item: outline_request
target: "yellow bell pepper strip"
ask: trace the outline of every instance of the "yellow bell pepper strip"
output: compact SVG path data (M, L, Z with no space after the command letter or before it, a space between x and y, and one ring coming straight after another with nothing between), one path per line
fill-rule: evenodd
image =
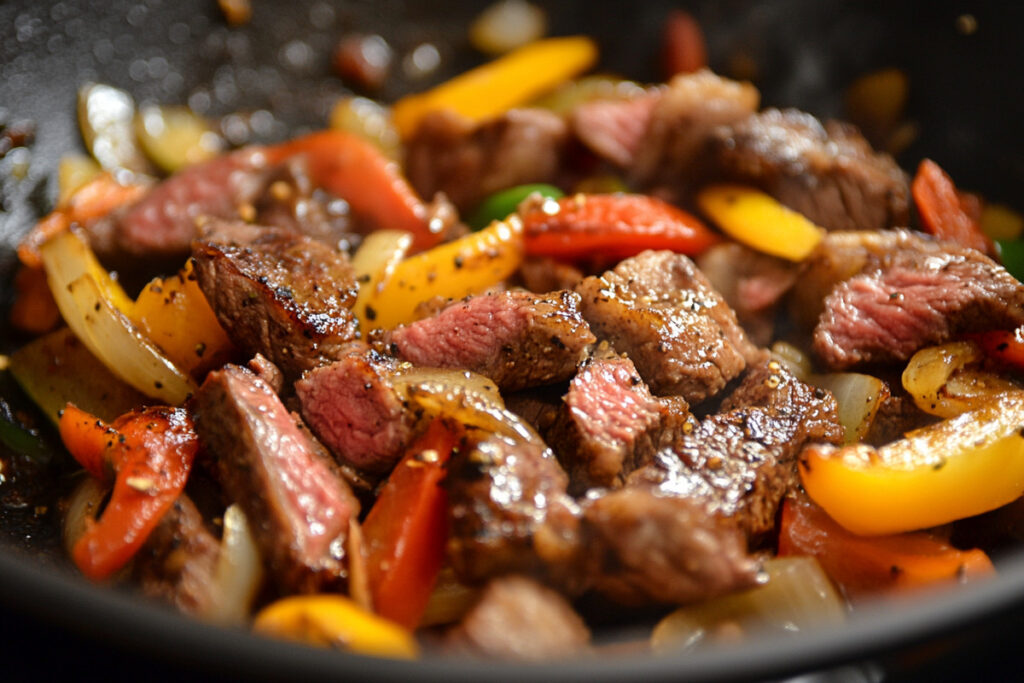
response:
M393 470L363 524L364 545L366 549L369 585L375 612L411 630L419 625L444 560L447 531L447 497L440 485L445 473L444 466L457 444L460 429L444 420L436 418Z
M184 489L199 443L191 420L184 409L159 406L128 413L114 421L109 427L99 420L69 406L61 416L60 433L71 454L95 477L107 480L111 471L116 473L113 493L99 520L91 523L72 549L72 559L85 576L98 581L108 578L130 560Z
M967 210L951 178L931 159L923 159L911 184L911 190L924 230L942 239L954 242L989 255L994 255L994 246L992 241L981 229L980 225Z
M414 239L413 248L418 251L436 245L442 237L440 222L430 220L428 209L402 175L398 165L371 143L353 134L340 130L325 130L266 148L263 152L270 163L275 164L297 155L304 155L312 183L346 200L357 217L367 219L380 229L401 230L411 233Z
M208 371L227 362L235 354L235 346L221 326L196 281L191 259L177 275L154 279L141 291L133 307L131 318L144 334L159 347L166 357L176 366L198 380Z
M635 255L647 249L666 249L690 255L698 254L719 241L719 237L712 232L696 217L655 197L631 194L588 195L578 194L553 201L536 202L520 209L524 227L524 243L527 254L533 256L549 256L557 259L577 261L597 257L620 259Z
M993 576L995 571L989 557L980 549L960 550L950 545L947 540L931 532L923 531L866 538L853 534L832 520L820 507L804 499L788 499L784 502L781 520L778 557L814 556L848 599L877 597L881 593L897 593L941 583L964 582Z
M400 626L360 608L354 601L340 595L318 594L290 597L279 600L262 609L254 619L253 630L258 634L295 641L315 646L338 648L359 654L390 658L413 659L418 655L418 647L411 633Z
M877 449L864 444L836 448L828 445L812 445L804 450L798 460L801 480L809 496L841 525L857 535L879 535L928 528L995 509L1020 497L1024 488L1024 391L1006 393L980 407L934 425L910 432L902 439Z
M701 211L715 222L724 232L737 241L762 252L797 262L802 261L818 244L824 236L825 231L800 214L786 207L769 195L753 188L736 185L723 184L704 187L698 194L696 200Z
M412 244L412 236L408 233L399 231L381 230L372 233L366 237L352 258L352 265L355 277L360 289L352 309L359 322L361 330L369 330L373 328L372 322L367 315L367 310L376 310L368 306L380 288L392 275L396 266L405 258Z
M131 387L116 376L85 347L69 328L64 327L36 339L11 354L9 372L24 391L54 425L58 424L60 413L69 401L106 421L111 421L128 411L147 402L146 396Z
M108 173L104 173L82 186L67 201L37 223L22 240L18 248L19 259L25 266L38 267L41 263L38 252L40 246L56 235L66 230L73 224L85 225L104 216L117 207L133 203L144 194L148 186L140 184L123 185L117 181Z
M521 47L496 60L464 73L424 93L407 96L396 102L393 108L393 120L403 140L411 137L426 114L438 110L451 110L473 121L479 122L499 115L509 109L526 103L589 68L597 59L597 45L589 37L575 36L540 40Z
M397 264L392 274L367 301L366 316L371 327L389 329L397 325L415 321L418 306L436 297L455 299L482 292L504 280L518 269L523 259L523 224L517 216L511 216L505 221L496 221L487 228L413 256Z
M1019 240L1024 232L1024 216L1010 207L995 203L988 203L983 207L980 219L980 226L983 232L993 240L1004 241Z
M59 234L41 247L40 252L54 298L65 320L78 338L111 372L142 393L173 405L180 405L195 389L195 383L163 355L161 351L137 329L126 314L135 305L120 287L98 263L85 242L73 231L68 230Z

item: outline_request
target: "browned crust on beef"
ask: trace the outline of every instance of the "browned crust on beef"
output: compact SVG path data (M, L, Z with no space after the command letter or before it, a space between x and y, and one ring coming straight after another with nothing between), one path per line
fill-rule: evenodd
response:
M561 588L578 591L580 587L575 564L578 559L578 507L566 493L567 478L552 453L539 441L525 442L497 435L479 441L462 443L449 462L444 485L448 493L451 536L448 543L448 557L459 578L465 582L478 583L491 577L511 573L530 574Z
M795 110L767 109L738 123L717 129L712 138L710 153L714 159L715 174L727 180L755 185L824 228L831 230L878 230L907 225L909 220L909 187L906 175L889 155L875 152L854 126L830 120L824 126L812 115Z
M194 243L193 250L196 276L219 321L235 343L251 354L260 353L280 368L287 378L292 379L334 357L357 334L356 321L350 310L358 290L346 256L314 240L274 228L248 232L249 241L244 243L208 241ZM219 228L222 234L228 231L222 224ZM241 225L236 234L246 233Z
M359 504L344 481L338 476L325 452L304 429L300 429L271 388L249 371L230 365L209 375L195 396L196 428L205 450L215 459L215 471L229 501L239 503L252 525L254 536L272 577L282 592L312 592L344 585L347 573L343 549L349 522L358 514Z
M608 340L615 349L628 355L653 392L660 395L681 395L692 405L714 395L742 371L747 362L761 358L762 354L746 337L733 312L687 256L666 251L646 251L619 264L599 277L588 277L575 289L580 295L583 315L599 338Z
M735 525L749 537L755 538L774 529L776 512L782 499L797 483L796 457L805 444L815 442L839 443L843 435L834 398L825 390L813 388L796 379L779 363L770 361L751 370L737 389L724 403L722 412L708 417L691 433L681 435L673 446L658 452L652 464L633 472L626 485L654 485L663 495L686 497L701 505L711 515Z
M655 488L639 485L610 492L585 504L583 530L589 561L593 588L610 599L625 605L666 604L682 604L707 599L755 585L759 566L747 555L745 537L736 526L709 513L700 502L683 495L664 495Z
M514 109L479 125L451 111L441 110L430 113L424 117L406 147L406 175L420 196L429 197L441 191L463 212L472 208L482 199L499 190L525 183L552 182L558 174L568 136L568 129L562 117L542 109Z
M864 363L904 362L919 349L950 340L960 333L972 330L1015 329L1024 323L1024 285L981 252L945 243L942 252L930 253L914 249L905 249L885 256L880 266L866 270L837 285L825 299L823 313L814 332L814 351L827 367L840 370Z

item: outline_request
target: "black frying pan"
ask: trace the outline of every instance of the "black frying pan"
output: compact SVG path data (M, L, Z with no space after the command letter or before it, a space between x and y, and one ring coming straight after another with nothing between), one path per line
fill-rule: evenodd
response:
M209 627L111 590L91 586L45 552L53 544L52 511L39 520L28 510L17 510L3 494L10 483L0 485L0 650L8 676L93 673L173 677L198 671L209 677L292 679L391 678L620 680L627 678L726 680L772 677L855 664L857 673L885 671L974 675L1011 658L1024 597L1024 556L1002 560L998 580L897 607L876 604L846 627L786 640L765 639L734 648L678 657L598 659L524 668L441 660L405 664L309 650ZM209 115L268 109L276 123L262 134L271 139L323 123L333 99L347 90L330 72L328 54L339 34L354 30L381 33L401 55L424 41L439 46L443 67L425 80L413 81L398 73L381 94L385 99L428 86L481 60L466 45L465 26L486 2L351 2L254 0L254 20L243 28L227 29L213 0L72 1L4 0L0 4L0 109L9 122L30 118L37 126L27 176L0 184L0 303L9 301L16 240L54 200L53 174L60 154L80 147L74 116L75 91L82 82L94 79L130 90L140 100L190 104ZM1024 5L997 2L919 3L806 0L627 3L572 0L549 6L553 34L586 33L597 37L602 49L601 69L653 81L659 23L670 5L690 8L708 33L711 66L724 72L739 51L754 59L765 105L796 106L822 116L842 115L842 89L859 74L885 66L903 67L911 78L910 117L919 123L920 135L899 159L908 168L925 155L938 160L964 188L980 190L991 199L1022 207L1018 188L1024 186L1024 138L1020 129L1022 62L1017 47ZM4 331L0 343L6 351L25 341ZM976 21L975 32L961 18L969 13ZM27 658L25 653L39 647L45 655ZM10 168L11 158L0 160L0 172Z

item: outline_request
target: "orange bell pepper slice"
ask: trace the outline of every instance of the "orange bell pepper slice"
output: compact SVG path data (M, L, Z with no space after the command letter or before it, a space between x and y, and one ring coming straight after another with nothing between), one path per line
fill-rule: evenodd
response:
M849 532L834 521L818 506L807 500L787 499L783 506L778 556L813 555L847 597L854 600L882 593L896 593L946 582L964 582L994 575L995 570L988 556L980 549L958 550L940 536L925 531L873 537L862 537Z
M111 498L99 519L88 524L85 532L72 548L72 559L85 576L97 581L106 579L130 560L184 489L198 446L198 438L187 412L183 409L158 406L131 412L118 418L109 427L100 420L70 405L62 413L59 428L64 444L75 458L91 475L107 480L111 471L117 473Z
M39 246L61 232L67 229L73 224L85 224L103 217L116 208L132 203L141 197L148 189L148 185L136 184L125 185L120 183L110 174L104 173L89 181L73 194L65 204L60 206L35 225L19 244L18 255L21 262L28 267L39 267L41 263L38 251Z
M920 164L911 186L912 195L916 204L923 228L928 232L942 239L948 240L990 255L994 255L994 246L992 241L982 230L978 221L971 214L970 199L966 204L949 176L932 160L924 159Z
M373 221L377 228L406 231L414 235L413 249L417 251L428 248L439 242L442 236L439 232L440 226L432 226L427 208L402 175L399 166L371 143L355 135L339 130L325 130L266 148L265 152L268 162L275 164L297 155L304 155L313 183L346 200L355 214Z

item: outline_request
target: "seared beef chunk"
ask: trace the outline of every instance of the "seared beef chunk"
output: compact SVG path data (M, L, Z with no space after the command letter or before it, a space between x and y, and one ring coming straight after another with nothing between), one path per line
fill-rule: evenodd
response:
M685 495L664 495L656 488L640 485L613 491L585 504L583 531L594 589L619 603L633 605L654 603L677 604L702 600L755 585L759 566L746 553L746 539L736 526L709 513L698 500L692 500Z
M357 332L355 319L350 310L358 290L348 258L318 241L282 230L252 228L247 243L211 241L197 242L193 247L195 270L201 289L234 342L251 354L260 353L277 365L288 379L295 379L305 371L331 360ZM228 228L213 226L214 233L227 234ZM239 226L231 232L242 234L244 226Z
M519 276L523 286L530 291L537 293L545 293L563 289L571 289L585 276L576 266L545 257L526 257L520 267Z
M90 228L90 241L97 254L106 261L131 266L131 262L142 256L179 262L188 255L190 243L196 236L196 221L201 218L235 218L240 206L249 203L255 198L264 181L265 161L258 150L242 150L186 169L154 187L139 202L100 221Z
M759 252L738 243L726 242L711 247L700 255L696 261L701 271L726 302L736 313L739 322L752 341L763 346L769 344L774 336L775 315L778 304L797 280L798 266L794 263Z
M715 131L712 142L712 152L717 175L728 180L752 184L763 189L784 204L808 217L813 222L829 230L876 230L907 225L909 218L909 190L907 178L889 155L874 152L869 144L853 126L833 121L822 124L811 115L795 110L768 109L731 126L724 126Z
M750 84L727 80L706 70L696 73L679 75L673 79L652 109L646 129L636 149L630 172L633 182L641 186L664 186L671 190L677 191L700 179L706 169L706 151L712 133L717 126L731 124L745 120L757 110L760 97L758 91Z
M566 493L567 478L552 454L539 440L525 441L495 435L478 442L468 442L460 446L449 462L444 485L448 492L451 536L448 545L448 556L460 580L475 583L507 573L524 573L541 577L547 582L574 592L580 588L575 564L578 558L578 506Z
M654 485L662 495L686 497L702 506L711 515L730 522L753 538L774 528L776 510L782 498L797 482L796 457L806 443L823 441L837 444L844 434L838 420L835 400L827 391L812 388L796 379L779 362L769 361L751 369L737 389L723 404L723 412L708 417L692 432L681 435L673 446L658 452L652 464L633 472L626 485Z
M524 576L507 576L491 580L476 603L457 626L446 633L444 647L449 653L508 660L531 661L570 657L578 654L589 646L590 632L569 603L558 593Z
M716 393L741 372L747 363L760 357L762 353L749 341L737 322L736 316L690 259L683 255L665 251L648 251L623 261L600 277L589 277L577 286L583 315L599 338L608 340L616 350L626 353L634 362L642 377L656 394L676 394L695 404Z
M144 594L172 605L184 612L199 615L207 613L216 601L214 578L219 554L219 542L207 529L200 513L188 497L182 494L167 512L148 538L134 561L134 572Z
M940 254L944 249L943 244L926 235L902 229L882 231L838 231L828 233L821 242L801 265L798 277L799 285L791 290L789 311L792 318L803 328L810 332L816 325L824 309L824 299L837 284L850 278L869 267L881 267L889 255L906 251L917 253L922 260L931 254Z
M314 187L308 175L304 158L300 155L281 164L267 173L263 188L253 202L257 223L285 229L317 239L330 246L349 243L353 236L350 232L350 217L347 203L339 201Z
M595 339L588 326L578 313L579 295L565 290L544 296L521 292L507 292L473 297L451 305L436 316L396 328L386 339L390 349L398 358L419 366L467 369L489 377L503 390L511 391L566 380L573 374L586 349Z
M306 431L300 428L270 387L248 370L229 364L222 369L211 373L195 395L196 427L207 454L214 459L217 476L229 500L241 505L252 525L256 540L272 577L283 592L314 592L343 584L346 575L344 544L350 520L358 516L359 506L348 486L338 477L328 456Z
M649 390L628 358L612 356L595 356L586 361L570 384L561 409L553 425L542 432L568 473L570 480L569 492L579 496L594 487L615 488L621 486L627 475L650 458L657 449L657 442L666 408Z
M363 470L386 472L400 458L405 447L413 438L418 415L404 405L404 400L391 383L397 367L395 361L365 347L353 345L348 353L335 363L312 370L294 385L301 404L303 416L313 431L341 461Z
M936 254L908 248L884 255L881 263L837 285L825 300L825 309L814 332L814 350L828 368L841 369L868 362L881 363L903 361L924 346L945 342L967 330L1013 329L1024 323L1024 286L1003 268L979 252L947 243Z
M648 127L652 111L662 97L661 90L653 90L628 99L597 99L577 105L571 112L570 125L573 133L587 147L599 156L622 168L629 168L633 163L636 152Z
M473 208L480 200L499 190L529 182L552 182L559 170L563 149L568 139L567 126L560 116L542 109L517 109L479 125L457 114L447 111L433 112L424 117L406 148L406 172L410 182L420 195L428 198L441 191L463 212Z

